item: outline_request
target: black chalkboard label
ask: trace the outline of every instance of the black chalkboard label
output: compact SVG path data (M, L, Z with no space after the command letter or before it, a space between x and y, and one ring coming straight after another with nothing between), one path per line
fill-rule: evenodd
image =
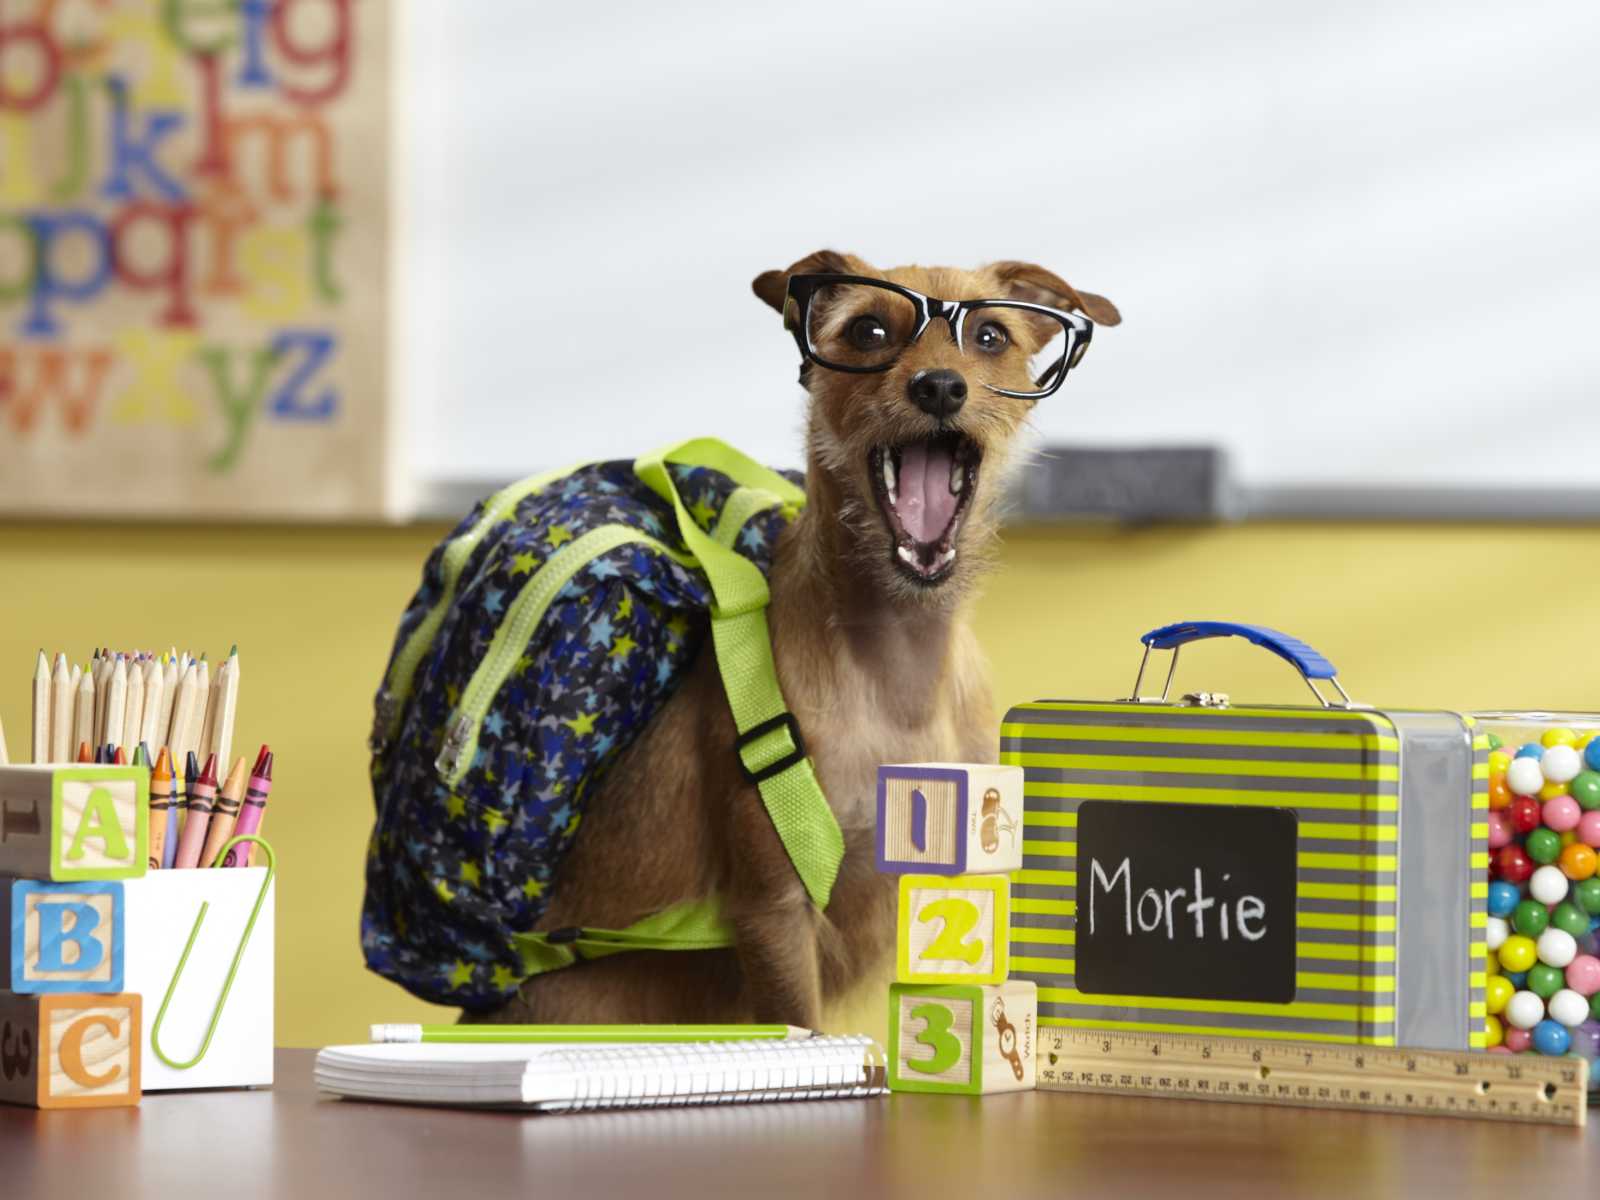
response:
M1295 995L1297 818L1291 809L1110 801L1085 801L1078 809L1075 968L1076 988L1083 993L1288 1003Z

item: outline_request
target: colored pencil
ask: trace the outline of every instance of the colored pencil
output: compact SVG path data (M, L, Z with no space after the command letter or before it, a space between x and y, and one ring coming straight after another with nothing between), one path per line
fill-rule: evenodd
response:
M87 742L91 744L97 739L93 722L95 702L95 690L92 666L82 671L76 690L71 736L71 744L78 745Z
M71 687L71 672L64 653L57 654L52 675L50 719L51 725L50 750L50 762L63 763L69 760L72 748L70 742L72 727L73 697Z
M203 653L196 666L195 704L190 716L185 737L185 749L194 749L204 762L208 751L203 742L207 710L210 700L210 668Z
M143 673L144 693L144 710L138 733L140 742L154 746L163 744L166 729L160 722L163 705L163 690L164 678L160 663L153 657L145 661Z
M114 663L114 657L107 648L102 654L95 673L96 703L94 713L94 730L97 743L103 743L104 737L106 707L109 694L109 685Z
M51 679L50 664L42 648L38 654L36 669L32 683L32 737L31 754L33 763L48 763L51 752Z
M100 737L101 742L118 743L122 740L126 709L128 676L126 661L118 654L109 672Z
M171 715L167 741L174 754L182 757L199 749L187 742L187 732L191 722L197 697L196 671L192 666L185 669L179 679L176 695Z
M240 682L238 649L234 645L228 658L219 669L211 689L210 709L205 735L204 750L217 754L219 763L230 761L231 747L234 731Z
M121 738L122 744L135 747L140 743L145 701L145 675L142 663L136 659L128 663L126 690L126 707Z
M162 686L161 690L162 702L160 713L157 720L157 732L155 740L166 744L172 748L174 755L178 754L178 749L171 741L170 734L174 705L177 695L179 679L175 658L165 656L161 666ZM175 760L174 765L175 774L181 767L181 760Z

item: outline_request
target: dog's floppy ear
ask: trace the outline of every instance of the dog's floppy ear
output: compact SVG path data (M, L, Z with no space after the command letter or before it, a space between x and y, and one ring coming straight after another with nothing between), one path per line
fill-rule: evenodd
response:
M1038 265L1019 261L1004 261L991 264L990 269L997 274L1013 298L1061 309L1080 311L1100 325L1118 325L1121 318L1116 306L1108 299L1093 293L1077 290L1054 273Z
M786 269L764 271L753 280L752 289L757 297L778 312L782 312L786 295L788 277L795 274L824 273L871 275L875 273L868 264L854 256L831 250L820 250L796 262Z

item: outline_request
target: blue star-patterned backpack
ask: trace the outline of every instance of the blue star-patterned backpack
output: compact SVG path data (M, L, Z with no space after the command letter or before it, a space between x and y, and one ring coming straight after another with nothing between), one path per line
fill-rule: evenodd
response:
M369 845L361 933L366 964L426 1000L480 1011L500 1006L533 974L632 949L704 949L731 944L731 932L715 899L678 904L620 931L582 927L534 932L595 783L666 701L710 633L736 728L741 767L757 789L815 905L825 908L844 845L779 688L766 625L767 580L779 532L805 501L797 479L768 470L714 439L698 439L637 460L598 463L518 482L480 503L427 560L421 586L405 610L376 707L371 770L377 815Z

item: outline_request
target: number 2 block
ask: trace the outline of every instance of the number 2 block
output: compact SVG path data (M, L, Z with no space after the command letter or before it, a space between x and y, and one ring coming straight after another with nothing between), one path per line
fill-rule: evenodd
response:
M1009 880L1004 875L971 875L965 876L908 875L900 877L897 928L897 979L904 984L997 984L1005 981L1009 970Z
M137 1106L141 1099L140 1070L142 1040L140 995L134 994L101 995L64 994L20 996L0 992L0 1101L42 1108L107 1107Z
M890 985L890 1027L889 1080L891 1091L978 1094L1034 1089L1035 1057L1037 1038L1037 990L1031 981L1017 980L990 986L950 986Z

